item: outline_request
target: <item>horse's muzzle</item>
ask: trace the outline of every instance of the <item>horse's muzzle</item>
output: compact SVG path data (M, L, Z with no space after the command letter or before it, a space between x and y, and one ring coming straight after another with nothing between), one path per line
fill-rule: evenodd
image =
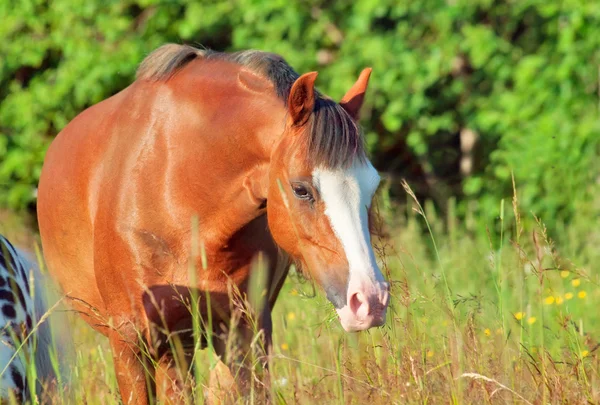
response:
M389 301L389 284L386 282L373 282L351 283L348 285L347 302L345 306L337 310L341 324L345 331L350 332L365 330L374 327L382 326L385 322L386 316L386 312Z

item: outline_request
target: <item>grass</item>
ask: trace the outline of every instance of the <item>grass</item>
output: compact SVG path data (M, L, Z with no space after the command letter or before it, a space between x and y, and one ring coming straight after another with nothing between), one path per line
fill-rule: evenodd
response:
M546 225L532 214L519 212L517 198L513 199L512 211L500 202L497 223L483 225L474 220L461 223L450 208L445 219L429 204L422 206L410 197L403 209L386 203L382 210L388 238L375 240L382 267L393 287L387 322L384 327L357 334L344 333L335 317L331 306L320 292L315 297L313 285L292 271L282 290L273 314L274 350L271 372L273 402L283 404L341 403L405 404L560 403L579 404L600 402L600 364L597 350L600 344L600 292L597 268L600 252L590 241L598 239L599 234L577 233L577 223ZM118 404L117 387L107 340L94 332L74 314L68 312L70 351L64 358L70 372L63 377L63 403ZM193 359L200 366L196 375L201 392L208 381L211 359L205 350ZM569 230L560 246L554 244L550 236L552 229Z

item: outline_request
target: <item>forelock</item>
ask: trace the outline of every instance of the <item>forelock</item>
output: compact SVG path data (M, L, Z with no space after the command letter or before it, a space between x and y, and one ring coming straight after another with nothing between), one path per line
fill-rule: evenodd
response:
M320 97L316 99L314 111L305 132L308 152L308 160L313 166L333 169L351 167L356 161L367 162L367 156L361 129L358 125L339 104L328 98Z

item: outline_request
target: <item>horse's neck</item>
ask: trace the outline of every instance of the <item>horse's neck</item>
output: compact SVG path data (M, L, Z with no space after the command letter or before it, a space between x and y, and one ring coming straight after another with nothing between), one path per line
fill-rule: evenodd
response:
M265 201L261 197L264 187L264 195L266 195L266 187L268 183L268 163L258 162L246 171L238 175L235 180L230 183L228 189L222 192L218 201L219 206L205 219L210 223L211 233L213 237L212 245L216 250L226 246L249 224L266 213Z
M241 87L237 82L237 75L231 74L232 80L213 80L212 76L196 72L178 75L165 86L156 86L146 83L140 83L131 91L146 94L156 93L156 102L147 97L141 100L143 111L158 111L157 116L172 116L178 119L160 121L159 137L152 131L137 131L152 134L151 141L140 139L139 143L146 146L152 141L156 143L153 149L161 161L146 165L140 173L149 178L155 177L160 162L166 162L164 173L169 173L171 177L163 185L164 191L148 190L147 200L154 204L156 195L168 195L169 204L164 207L165 211L178 211L168 223L174 229L187 229L191 215L198 215L200 235L210 253L217 253L248 224L265 213L263 205L268 183L268 172L272 150L277 144L285 128L285 107L276 94L266 93L259 94ZM155 125L152 120L143 120L138 126L145 128ZM198 91L198 89L209 89L212 91Z
M218 80L213 82L210 75L188 76L187 80L194 85L181 85L180 90L186 93L190 89L215 87L213 96L209 97L195 93L189 97L197 102L202 115L196 121L202 124L193 132L202 135L193 142L197 151L191 150L188 160L190 166L208 169L196 173L202 173L202 181L192 180L198 189L191 193L207 196L208 201L204 213L200 212L202 224L202 214L208 215L210 233L214 236L215 248L224 246L245 226L266 212L264 206L269 184L268 177L271 156L285 129L286 108L272 89L267 92L257 92L239 84L238 75L231 74L231 81ZM205 166L207 161L211 162L209 167Z

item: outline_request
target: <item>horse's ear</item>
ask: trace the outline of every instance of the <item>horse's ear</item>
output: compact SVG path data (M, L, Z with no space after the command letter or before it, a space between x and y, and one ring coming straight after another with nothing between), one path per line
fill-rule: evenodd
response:
M292 86L288 100L288 108L291 119L294 126L301 126L307 121L314 109L315 100L314 87L314 83L318 74L317 72L311 72L302 75L296 80Z
M341 105L354 120L358 120L360 110L362 106L369 79L371 74L372 68L365 68L361 73L357 81L341 100L339 104Z

